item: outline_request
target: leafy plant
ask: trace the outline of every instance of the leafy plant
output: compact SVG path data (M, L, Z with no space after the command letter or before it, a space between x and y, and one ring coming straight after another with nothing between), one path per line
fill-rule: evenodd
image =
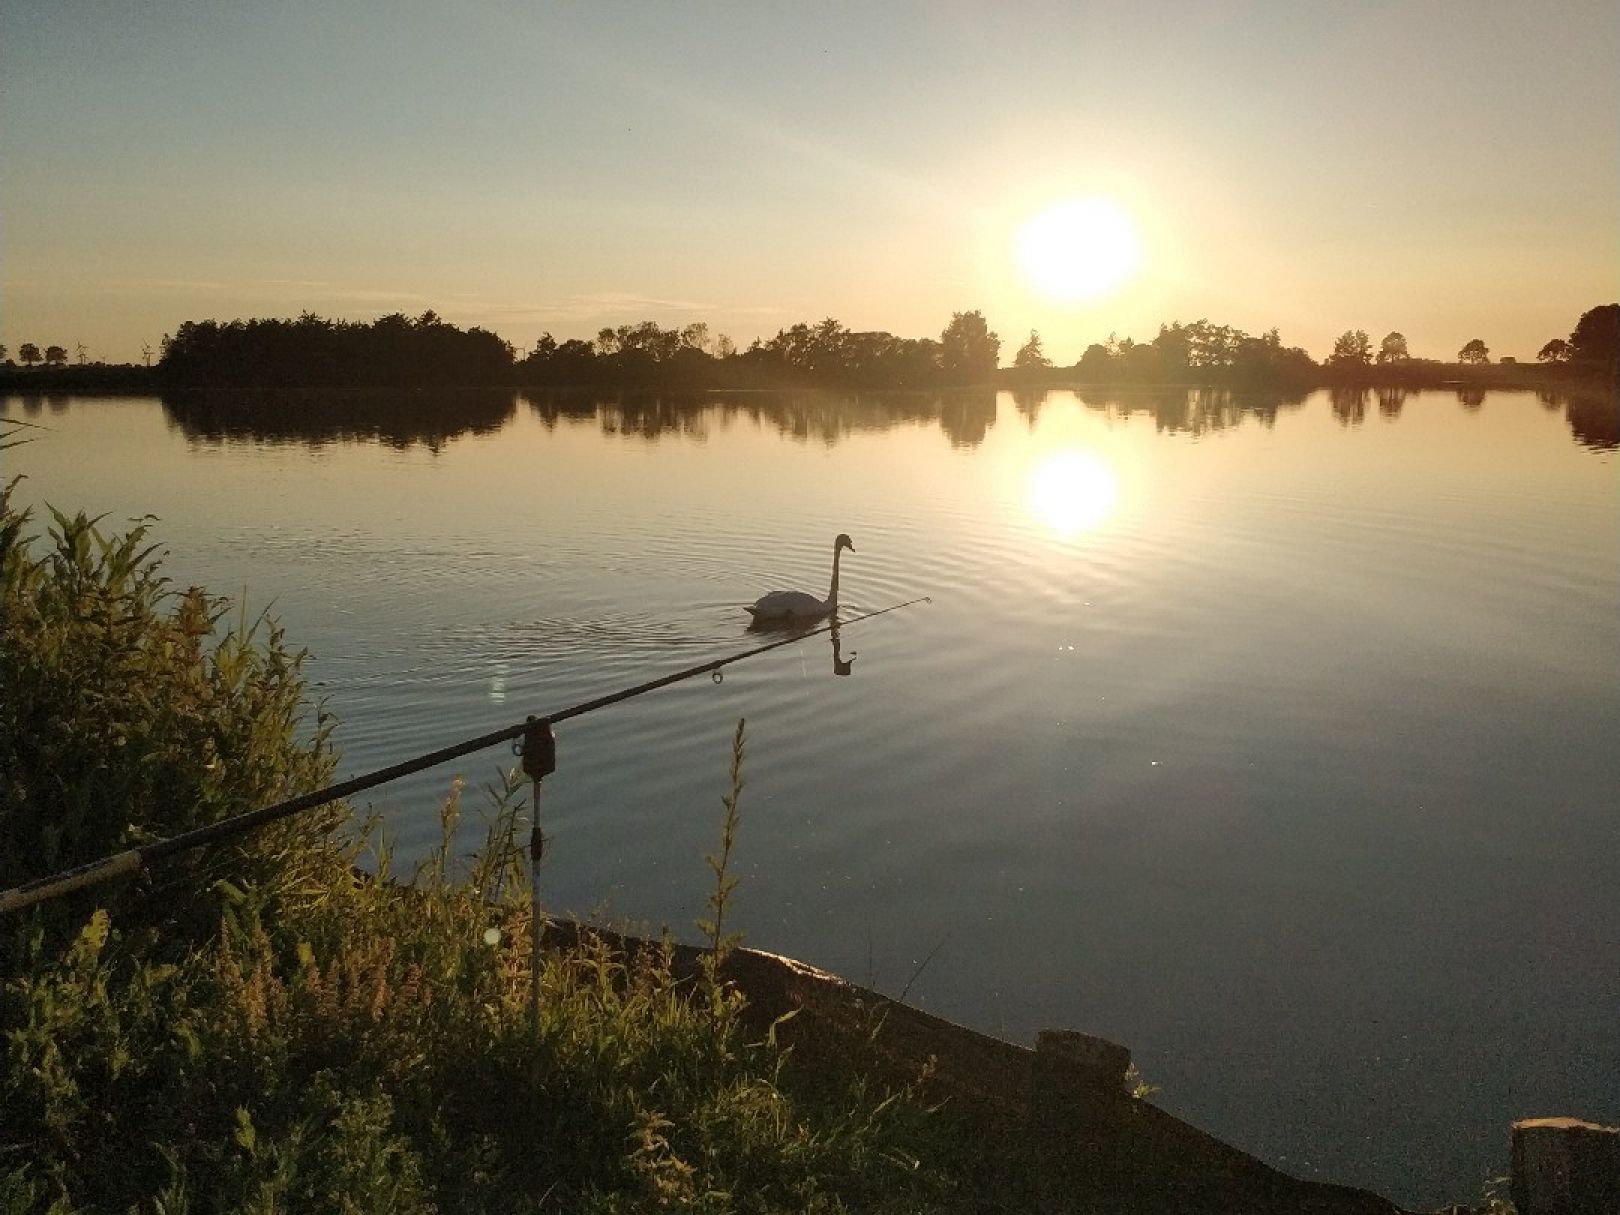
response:
M99 888L0 926L0 1210L486 1211L883 1211L935 1207L949 1183L917 1164L935 1126L926 1112L868 1083L848 1060L805 1081L783 1050L745 1030L743 998L730 986L679 979L669 944L627 953L594 934L535 958L517 834L524 785L515 773L495 784L483 848L458 860L459 785L441 809L441 843L406 885L392 880L392 851L375 822L348 827L341 806L188 864L169 865L126 889ZM57 528L37 556L7 498L4 519L6 727L3 856L8 877L179 828L322 781L332 761L326 721L300 734L300 660L267 623L228 625L222 600L168 589L143 521L124 536L103 536L92 519L53 515ZM726 931L745 737L738 722L712 901L712 956L737 939ZM530 1021L527 995L533 966L543 987L538 1026ZM94 782L51 770L54 761L92 765Z
M43 540L28 534L31 512L13 507L16 479L0 490L0 687L0 772L0 885L9 886L324 785L334 767L330 716L305 702L301 651L291 650L277 624L194 587L176 591L161 572L161 549L150 538L150 519L138 521L122 534L103 534L98 519L51 510L52 526ZM289 861L301 846L322 837L335 820L331 811L261 832L249 845L217 849L170 869L170 877L206 875L240 881L298 878ZM127 911L154 887L149 878L116 892L112 908ZM148 904L153 913L172 922L172 904Z
M699 930L709 939L711 964L718 967L741 940L741 934L724 932L725 915L739 879L730 874L730 863L740 821L739 808L741 793L744 786L743 769L745 750L745 718L739 718L733 737L728 792L722 797L723 815L720 853L706 855L705 860L714 877L715 884L705 903L713 917L698 920Z

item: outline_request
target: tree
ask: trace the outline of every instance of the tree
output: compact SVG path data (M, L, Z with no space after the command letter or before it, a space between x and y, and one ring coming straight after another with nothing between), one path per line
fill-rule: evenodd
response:
M0 344L0 362L7 361L8 348L4 344Z
M42 357L38 346L33 343L24 343L19 347L18 356L25 365L29 365L40 362Z
M1190 368L1219 370L1231 367L1236 360L1241 343L1249 337L1242 331L1226 325L1216 325L1204 317L1182 328L1184 343L1184 362Z
M704 322L695 322L684 327L680 332L680 340L683 348L708 353L711 347L711 342L708 323Z
M1168 326L1161 324L1157 335L1150 344L1155 352L1157 367L1165 374L1179 377L1189 363L1191 343L1191 327L1182 325L1178 320Z
M1581 316L1569 339L1572 361L1590 364L1607 369L1613 375L1620 364L1620 304L1612 303L1590 309Z
M846 348L852 335L836 318L827 317L810 330L807 352L808 360L808 370L814 375L825 377L836 374L844 369Z
M714 357L721 360L728 359L735 356L738 351L734 342L727 334L720 334L714 344Z
M141 349L144 365L150 368L152 359L153 351L149 343L143 342Z
M51 366L58 366L65 365L68 356L66 349L59 345L50 345L45 352L45 362Z
M1050 368L1052 364L1050 359L1044 354L1038 332L1032 329L1028 340L1016 353L1013 364L1015 368L1027 370Z
M1547 342L1538 353L1537 358L1540 362L1561 363L1568 362L1571 357L1572 349L1570 343L1561 338L1554 338Z
M1114 369L1115 357L1106 346L1094 343L1087 347L1076 366L1076 373L1084 380L1094 382L1111 378ZM1111 336L1110 341L1117 351L1118 343Z
M1392 331L1383 338L1377 356L1377 362L1381 364L1402 363L1410 360L1407 339L1399 331Z
M1466 343L1459 351L1457 358L1459 363L1474 365L1484 365L1490 362L1488 347L1481 339L1475 338Z
M1372 354L1369 335L1364 331L1359 329L1343 333L1335 342L1327 363L1334 366L1366 366L1372 361Z
M948 379L960 383L967 383L989 379L999 366L1000 338L989 330L985 318L978 310L963 313L953 313L952 320L942 332L940 342L940 367Z

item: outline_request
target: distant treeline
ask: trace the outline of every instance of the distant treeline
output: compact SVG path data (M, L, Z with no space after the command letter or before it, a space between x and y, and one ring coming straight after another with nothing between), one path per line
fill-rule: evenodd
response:
M28 393L72 393L82 395L148 393L156 391L160 384L157 369L136 364L87 363L22 367L9 362L0 365L0 390Z
M573 338L559 343L546 333L525 356L486 329L459 330L429 311L414 319L397 313L366 324L329 320L307 313L295 320L260 319L228 322L187 322L165 340L158 370L165 388L187 390L247 387L264 389L417 386L613 386L692 390L809 385L844 388L928 388L989 382L996 374L1000 343L978 312L956 314L939 339L901 339L885 333L853 333L832 319L813 326L802 323L738 352L725 337L712 339L705 323L670 330L650 321L601 330L593 343Z
M1555 381L1620 380L1620 304L1606 304L1584 312L1568 337L1548 340L1534 365L1492 360L1483 340L1471 339L1451 362L1415 357L1401 332L1389 332L1376 347L1363 329L1344 332L1321 364L1301 347L1286 345L1275 328L1259 336L1204 319L1166 324L1147 342L1113 336L1089 346L1075 365L1057 366L1043 353L1041 336L1033 330L1005 370L1000 367L1001 340L978 310L954 313L938 338L904 338L882 331L852 331L835 319L796 324L740 349L702 323L667 329L652 321L601 329L594 340L556 340L547 332L524 354L487 329L459 329L430 310L414 318L395 313L368 323L326 319L307 312L297 318L186 322L164 340L155 376L169 391L521 387L690 391L737 389L932 390L1003 383L1016 385L1099 384L1264 388L1294 393L1322 385L1423 388L1464 381L1489 386L1541 387ZM50 360L25 343L25 366L0 369L0 388L146 388L146 369L65 365L62 347L49 347Z
M1011 376L1024 382L1039 383L1068 378L1082 383L1185 384L1204 386L1268 386L1305 390L1320 381L1320 367L1303 348L1284 345L1275 327L1258 338L1236 328L1201 319L1188 324L1177 322L1160 326L1157 336L1147 343L1111 335L1106 343L1091 344L1073 368L1056 368L1041 354L1039 334L1034 332L1015 356Z
M164 337L158 371L165 388L203 391L246 387L260 389L383 387L392 388L497 386L511 384L513 348L494 333L481 328L462 330L429 311L414 319L395 313L369 323L331 320L306 312L295 320L272 319L184 322L173 335Z
M1108 342L1090 345L1073 368L1056 368L1042 354L1038 332L1016 354L1009 376L1028 383L1135 384L1182 384L1194 386L1271 386L1283 389L1338 385L1413 388L1436 387L1466 380L1488 386L1540 386L1550 380L1615 380L1620 377L1620 304L1607 304L1583 313L1568 339L1554 338L1541 347L1537 365L1521 365L1510 359L1492 365L1487 345L1480 338L1467 341L1451 362L1412 356L1404 334L1389 332L1375 349L1366 330L1349 330L1339 337L1327 359L1319 364L1304 349L1284 345L1275 327L1259 337L1205 320L1160 326L1157 336L1147 343L1110 335Z

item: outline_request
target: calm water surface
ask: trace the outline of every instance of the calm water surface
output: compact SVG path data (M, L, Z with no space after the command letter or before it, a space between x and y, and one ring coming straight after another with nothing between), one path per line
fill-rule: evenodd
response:
M173 578L274 605L340 717L346 771L359 771L751 644L740 605L777 586L825 591L834 533L851 532L842 595L846 615L927 593L934 601L845 631L843 678L823 637L565 725L544 811L554 837L543 878L552 907L689 929L702 910L735 719L749 719L737 918L752 945L800 956L975 1027L1027 1042L1041 1026L1080 1027L1129 1044L1163 1106L1297 1174L1371 1186L1412 1203L1468 1198L1504 1161L1510 1119L1551 1113L1620 1118L1620 495L1611 424L1514 394L1308 401L1258 416L1212 402L1089 401L1062 392L955 402L763 400L707 409L544 407L510 396L477 407L477 431L423 422L385 436L344 415L314 431L163 407L157 400L6 401L5 412L51 428L4 458L30 500L122 517L158 514ZM455 774L483 783L511 757L496 752L385 792L379 802L407 859L436 839L435 807Z

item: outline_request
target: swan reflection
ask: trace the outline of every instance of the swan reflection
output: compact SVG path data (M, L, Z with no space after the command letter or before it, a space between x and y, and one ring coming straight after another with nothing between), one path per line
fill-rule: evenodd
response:
M790 618L782 618L771 620L755 618L745 631L756 634L780 633L784 634L795 633L808 635L817 630L816 621ZM826 629L831 644L833 671L835 676L845 677L852 674L853 663L858 656L853 650L847 658L843 655L839 624L835 620Z
M1027 497L1031 512L1054 533L1065 539L1093 530L1107 520L1117 506L1119 494L1118 478L1110 466L1090 451L1077 448L1066 448L1048 455L1029 473Z
M833 661L833 671L836 676L849 676L852 672L853 663L858 655L852 651L847 660L842 657L840 633L836 623L830 630L829 635L831 640Z

